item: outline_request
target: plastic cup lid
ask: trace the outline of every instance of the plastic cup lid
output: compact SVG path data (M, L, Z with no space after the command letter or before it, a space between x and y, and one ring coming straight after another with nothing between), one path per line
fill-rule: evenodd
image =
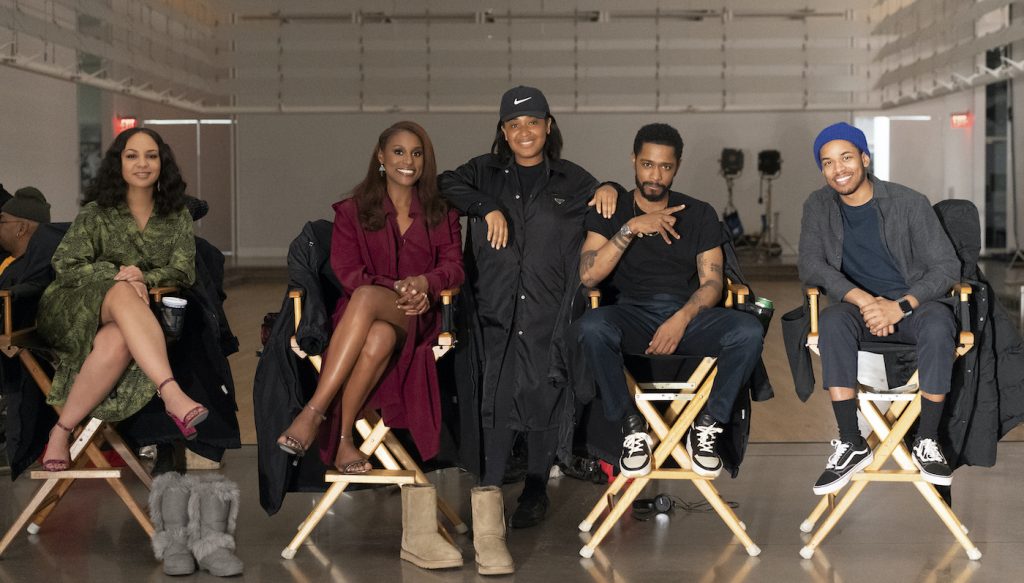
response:
M182 298L174 297L163 297L162 300L163 305L173 308L183 308L187 306L187 300Z

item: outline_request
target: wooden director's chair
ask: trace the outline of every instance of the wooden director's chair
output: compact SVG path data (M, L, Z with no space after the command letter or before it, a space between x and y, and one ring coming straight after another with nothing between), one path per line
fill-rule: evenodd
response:
M111 424L92 417L78 429L70 449L71 463L68 470L59 472L30 471L30 479L44 481L0 541L1 556L25 525L29 534L38 534L44 522L77 479L104 479L111 487L150 538L155 531L146 511L138 504L125 485L123 471L112 467L99 448L107 444L124 460L125 464L147 489L151 488L153 478ZM32 350L45 350L45 346L37 334L34 326L13 330L13 299L8 290L0 290L3 315L3 333L0 337L0 351L8 358L18 358L42 392L48 396L51 388L51 380L41 366ZM150 288L150 296L155 305L159 305L163 296L178 290L170 287Z
M971 560L981 559L981 552L968 537L966 529L933 485L923 480L903 439L920 414L922 398L918 389L918 371L915 371L906 385L882 393L862 385L858 387L859 408L872 430L867 439L873 449L874 461L861 472L855 474L841 496L839 492L823 496L809 516L799 527L802 532L811 533L819 519L825 514L825 519L799 553L805 559L810 559L817 548L870 482L911 482L964 549ZM969 298L972 288L966 284L956 284L951 293L959 298L960 322L966 329L960 331L956 354L958 359L972 349L974 342L973 334L969 330ZM818 322L819 292L818 288L809 288L807 292L810 314L810 331L806 345L810 350L820 355L818 345L819 335ZM861 343L861 350L867 352L891 350L902 345L891 343ZM888 470L881 469L890 458L900 469ZM884 415L877 403L890 403Z
M701 476L692 471L691 461L681 441L706 402L717 372L717 357L703 357L697 367L685 382L652 382L638 383L629 371L625 371L627 384L636 401L637 406L653 432L652 438L657 445L653 452L653 470L648 476L632 479L624 493L615 498L631 479L621 474L613 481L585 519L577 526L581 532L589 532L605 510L611 508L596 531L579 553L584 558L591 558L598 546L651 479L690 480L743 545L750 556L757 556L761 551L746 532L746 527L720 495L711 482L713 478ZM749 293L748 287L728 282L725 307L733 307L735 295L735 304L744 304ZM592 289L588 294L593 308L599 307L600 292ZM666 401L670 403L663 416L651 401ZM662 467L671 455L679 469L666 469Z
M298 532L281 554L284 559L293 559L298 549L350 484L429 484L428 480L415 461L376 412L366 409L355 423L355 428L363 440L359 449L368 459L374 455L386 469L374 469L362 474L343 474L335 470L327 470L324 481L330 484L324 495L299 526ZM433 353L436 361L453 348L456 340L454 333L453 299L458 293L459 289L447 289L440 292L442 307L442 326ZM438 495L437 502L438 508L459 535L468 532L468 527L446 502ZM295 328L298 329L302 311L302 290L291 290L289 296L293 302ZM318 373L321 369L322 359L320 355L307 355L300 350L294 335L291 340L292 349L298 355L309 359ZM447 531L439 522L438 531L450 542L455 543Z

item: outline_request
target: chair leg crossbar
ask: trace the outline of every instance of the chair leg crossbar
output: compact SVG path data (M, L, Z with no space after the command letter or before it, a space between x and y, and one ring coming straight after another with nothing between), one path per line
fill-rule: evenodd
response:
M1 556L24 526L29 534L36 534L76 480L83 479L104 479L122 501L149 537L153 536L154 528L145 509L136 501L123 482L122 470L113 468L100 450L104 442L109 443L124 460L134 475L149 489L152 483L152 478L120 436L107 424L93 417L78 434L71 447L72 468L61 472L31 471L30 478L44 481L39 488L0 541ZM90 462L93 467L86 467Z
M38 533L46 520L77 479L105 479L149 537L153 537L154 529L146 511L132 496L123 482L122 470L113 468L99 449L104 443L109 444L120 456L132 472L147 489L151 488L152 478L135 454L110 425L96 418L91 418L79 432L70 449L71 468L61 472L31 471L30 478L44 481L0 541L1 556L24 526L30 535ZM31 352L23 348L15 348L14 352L44 394L49 394L51 382Z
M920 494L947 527L966 552L971 561L981 559L981 552L967 536L967 530L933 485L923 480L903 440L921 411L921 394L887 395L861 391L859 395L859 408L873 431L867 440L873 448L874 459L871 464L861 472L853 476L850 484L843 493L824 495L800 528L802 532L811 533L820 518L826 517L799 554L805 559L810 559L818 547L870 482L908 482L913 484ZM882 470L883 465L892 458L899 469L895 470ZM890 401L889 410L883 414L875 402ZM916 382L916 373L910 382Z
M582 532L589 532L605 510L610 508L608 514L588 542L579 552L582 557L589 558L651 479L690 480L743 545L750 556L757 556L761 551L745 531L746 527L720 495L709 479L693 472L689 456L680 442L706 402L716 375L716 358L705 357L685 385L698 388L694 393L692 388L687 390L689 398L671 397L671 402L663 417L649 400L643 398L644 391L627 372L627 383L636 400L638 408L652 429L657 446L653 453L653 471L646 477L631 479L618 475L579 527ZM660 469L670 456L676 461L680 469ZM625 492L615 498L625 486Z
M330 469L324 478L330 485L324 495L298 528L298 532L281 554L284 559L292 559L299 548L349 485L355 483L394 484L428 484L428 480L410 455L376 413L368 412L354 425L364 440L359 449L366 457L375 456L383 466L385 470L372 470L363 474L344 474ZM446 501L439 496L437 500L438 508L458 534L468 533L468 527ZM450 542L454 542L447 530L439 522L438 530Z

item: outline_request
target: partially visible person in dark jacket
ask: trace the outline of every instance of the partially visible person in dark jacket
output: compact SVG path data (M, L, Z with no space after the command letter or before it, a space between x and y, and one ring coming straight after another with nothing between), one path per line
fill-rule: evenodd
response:
M301 456L313 445L320 423L326 419L335 396L341 391L338 430L325 434L324 450L333 456L334 465L341 473L358 474L368 472L372 466L357 447L352 434L354 424L372 389L378 387L372 404L381 408L385 422L394 427L409 428L424 460L437 454L440 425L440 407L437 374L431 349L440 327L438 300L440 290L461 285L464 278L458 213L448 208L437 191L434 149L424 129L413 122L398 122L383 132L374 148L365 178L354 188L352 197L334 204L336 214L330 254L331 265L344 291L334 310L332 333L315 393L278 440L281 450Z
M939 427L946 396L950 390L956 338L956 321L949 301L941 301L959 277L959 259L925 196L901 185L882 181L869 174L870 154L864 133L844 122L824 128L815 141L812 151L827 184L810 195L804 205L799 250L799 273L804 285L821 287L833 302L820 315L819 348L822 360L823 385L830 393L840 435L832 444L835 449L813 489L817 496L839 491L856 473L871 464L873 453L858 429L856 391L858 346L864 341L913 343L917 346L922 408L917 434L912 446L912 457L924 480L939 485L950 485L952 472L939 444Z
M65 231L50 225L50 206L41 192L32 186L17 190L16 195L0 207L0 246L9 255L0 262L0 289L9 290L15 303L13 313L15 320L14 327L19 328L31 325L35 318L35 309L39 296L54 277L51 258Z
M469 218L466 254L469 289L464 291L462 300L475 303L472 328L482 337L473 340L479 351L478 391L483 439L484 466L480 481L483 487L501 486L516 432L526 432L528 463L526 484L509 524L514 527L530 527L542 521L549 505L546 488L558 441L559 405L565 391L555 391L549 379L551 341L558 325L557 315L564 297L578 287L578 251L584 236L583 219L589 202L607 217L613 212L616 193L612 187L603 188L600 196L591 201L599 184L585 169L561 158L562 135L541 90L520 85L503 94L492 151L442 174L439 180L444 197Z

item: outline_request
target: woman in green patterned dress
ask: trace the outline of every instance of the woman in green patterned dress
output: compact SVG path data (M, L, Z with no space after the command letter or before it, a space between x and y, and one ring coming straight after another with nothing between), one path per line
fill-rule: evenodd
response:
M187 439L195 436L194 426L206 418L208 412L183 392L172 376L162 329L149 305L148 287L160 285L190 287L195 279L195 248L191 218L184 205L185 186L171 149L152 129L136 128L120 133L104 156L98 175L86 193L86 202L55 253L53 263L57 278L42 295L37 323L39 332L55 350L59 360L48 402L63 407L42 459L46 471L62 471L70 466L69 439L73 428L89 415L108 421L122 420L141 409L156 394L162 398L166 410Z

